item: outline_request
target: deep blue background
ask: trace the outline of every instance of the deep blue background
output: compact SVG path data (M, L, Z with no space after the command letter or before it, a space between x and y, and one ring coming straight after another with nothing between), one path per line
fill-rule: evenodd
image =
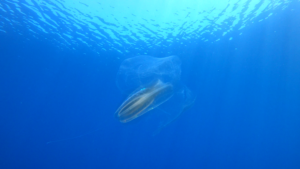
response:
M26 37L10 33L0 35L0 129L1 133L0 146L0 168L148 168L300 168L300 17L299 3L294 3L287 10L277 12L277 14L264 21L252 24L245 28L242 35L234 31L217 42L191 44L189 48L178 52L183 62L183 80L197 95L197 99L193 107L184 113L174 122L165 128L157 136L151 136L152 129L142 120L124 126L113 117L114 113L125 97L118 90L115 84L116 73L124 57L114 53L103 52L100 57L87 49L83 48L74 52L60 50L46 41L35 41L25 42ZM160 56L161 51L152 51L149 55ZM74 139L69 139L86 133L90 133ZM234 39L229 41L229 36Z

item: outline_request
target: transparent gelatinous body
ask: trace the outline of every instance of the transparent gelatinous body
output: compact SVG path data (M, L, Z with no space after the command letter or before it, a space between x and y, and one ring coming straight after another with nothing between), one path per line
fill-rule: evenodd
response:
M191 106L195 99L190 90L180 82L181 70L181 60L176 56L172 56L161 58L157 58L150 56L135 56L137 57L130 58L123 61L118 72L116 81L117 85L122 92L128 95L127 99L123 102L114 115L123 123L131 121L158 107L162 107L164 113L168 115L164 120L164 126L172 121L180 115L186 108Z
M143 88L126 99L124 102L117 111L116 114L120 121L124 123L128 122L157 107L172 97L173 93L173 88L172 84L168 83L163 83L162 81L158 80L156 83L146 88Z

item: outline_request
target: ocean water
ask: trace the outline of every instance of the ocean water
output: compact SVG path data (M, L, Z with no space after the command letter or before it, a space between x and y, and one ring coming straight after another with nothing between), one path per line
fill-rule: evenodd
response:
M197 169L201 168L228 169L255 168L300 169L300 0L294 0L173 0L116 0L110 1L96 0L0 0L0 169L100 168L111 169ZM178 84L183 84L185 91L190 90L193 103L179 109L175 108L184 104L177 100L162 105L127 123L120 122L115 113L129 95L119 86L131 84L131 80L118 82L119 69L124 61L139 55L147 55L159 58L176 55L181 61L179 68L181 72ZM133 77L140 83L148 72ZM170 114L179 110L178 115L168 118ZM168 74L174 69L166 69ZM161 68L157 74L162 75ZM161 117L168 117L166 121Z

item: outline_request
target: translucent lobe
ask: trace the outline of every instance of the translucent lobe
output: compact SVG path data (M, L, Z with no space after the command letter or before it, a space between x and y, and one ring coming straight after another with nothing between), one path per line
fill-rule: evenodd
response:
M158 107L163 106L163 112L166 112L167 118L163 120L164 126L179 116L185 109L193 104L194 98L189 89L181 83L180 79L181 73L181 60L176 56L172 56L161 58L157 58L150 56L138 56L124 60L119 69L116 81L117 85L122 92L128 95L127 99L123 102L114 115L123 123L126 123L133 120Z
M135 90L144 86L148 86L149 84L153 83L159 79L165 83L170 83L175 86L179 82L181 73L181 63L180 59L176 56L172 56L161 58L157 58L150 56L137 56L135 57L124 60L119 69L117 76L116 82L118 87L123 93L128 94L132 94Z

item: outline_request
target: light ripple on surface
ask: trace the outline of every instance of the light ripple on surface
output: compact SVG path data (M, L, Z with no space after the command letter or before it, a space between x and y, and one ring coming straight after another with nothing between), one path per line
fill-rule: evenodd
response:
M128 48L133 49L137 52L146 52L150 48L167 48L174 43L179 43L183 45L188 41L194 41L199 40L206 41L218 41L221 37L234 30L241 30L246 26L254 21L254 19L264 13L267 17L258 21L266 19L272 15L275 9L285 9L292 0L226 0L218 1L180 0L176 1L168 0L147 0L109 1L101 0L97 2L90 0L83 1L77 0L57 0L49 1L27 0L21 2L14 0L2 0L0 7L0 26L3 26L1 33L5 33L13 29L21 34L25 31L21 28L27 27L31 34L35 34L30 38L36 38L48 34L57 34L52 42L61 42L55 45L61 45L73 50L76 45L81 44L92 46L97 50L104 50L117 51L121 53L128 53Z

